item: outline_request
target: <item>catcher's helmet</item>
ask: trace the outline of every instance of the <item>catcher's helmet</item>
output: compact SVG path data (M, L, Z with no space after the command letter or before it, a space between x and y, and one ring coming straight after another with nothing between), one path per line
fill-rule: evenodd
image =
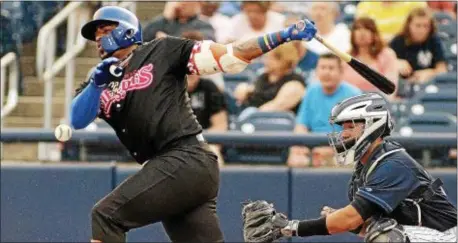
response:
M95 41L95 33L98 26L102 23L112 23L117 24L117 27L109 34L101 38L101 45L105 52L110 55L117 50L128 47L134 44L142 44L142 32L140 23L137 17L133 13L126 9L116 6L105 6L96 11L93 17L93 20L87 23L82 27L81 32L82 36L89 40Z
M364 122L364 129L362 133L359 137L345 138L342 131L338 131L328 134L330 144L335 150L338 164L349 164L358 161L367 151L372 142L381 137L389 136L393 129L394 124L390 114L388 101L383 96L377 93L367 93L346 99L336 105L331 112L330 122L333 127L339 127L345 122Z

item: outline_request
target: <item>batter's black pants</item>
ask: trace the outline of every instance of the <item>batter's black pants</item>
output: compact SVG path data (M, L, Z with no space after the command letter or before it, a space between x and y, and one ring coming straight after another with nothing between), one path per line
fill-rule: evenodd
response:
M161 221L170 239L174 242L222 242L223 238L216 212L216 199L219 187L219 170L216 155L211 152L206 144L196 144L176 147L148 161L141 170L127 179L109 194L98 202L92 209L92 239L104 242L126 242L126 231Z

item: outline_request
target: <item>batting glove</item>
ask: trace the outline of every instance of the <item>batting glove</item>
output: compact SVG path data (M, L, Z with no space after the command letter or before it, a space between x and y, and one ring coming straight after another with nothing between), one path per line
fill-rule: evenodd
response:
M94 83L96 86L100 87L104 87L112 81L119 79L122 75L122 69L114 65L112 65L117 63L120 60L114 57L110 57L105 59L97 65L94 71L91 76L90 81Z
M315 35L317 31L314 22L306 19L298 21L296 24L294 24L284 30L282 34L284 38L288 41L293 40L297 40L310 41Z

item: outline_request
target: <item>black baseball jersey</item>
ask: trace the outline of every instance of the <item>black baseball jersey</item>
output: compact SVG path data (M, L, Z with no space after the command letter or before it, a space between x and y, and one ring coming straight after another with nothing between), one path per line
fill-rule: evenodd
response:
M202 129L192 111L187 90L186 74L193 69L193 63L189 61L191 53L199 46L194 41L190 40L172 37L167 37L154 40L144 44L135 49L122 77L122 81L112 81L102 93L100 100L100 106L99 117L106 121L115 131L121 141L138 163L142 163L159 153L165 148L170 146L180 138L200 133ZM87 85L87 81L83 86Z
M358 164L349 186L349 200L366 200L376 207L377 216L382 216L396 219L400 224L409 225L418 225L419 220L418 207L410 200L415 200L421 208L421 225L441 231L447 230L457 225L457 213L456 208L450 201L442 187L438 187L432 190L432 197L426 198L424 196L429 189L431 184L434 180L430 174L417 162L397 143L385 141L374 152L365 165ZM382 158L370 169L374 162L384 154L387 156ZM398 150L390 154L386 153L394 150Z

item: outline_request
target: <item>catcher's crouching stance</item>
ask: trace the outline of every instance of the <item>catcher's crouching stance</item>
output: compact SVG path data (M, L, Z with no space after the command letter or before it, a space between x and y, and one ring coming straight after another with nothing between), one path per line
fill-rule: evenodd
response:
M350 181L348 193L350 204L337 210L324 206L321 212L321 218L301 221L297 220L289 220L282 214L276 213L273 205L265 201L250 202L243 207L242 214L244 222L244 237L246 242L271 242L283 237L323 235L335 234L349 231L365 237L365 242L456 242L457 220L457 213L456 208L451 202L441 186L442 182L438 179L434 180L427 171L408 154L399 144L384 139L391 134L393 125L391 119L386 100L378 94L370 93L353 97L345 100L335 106L332 111L330 121L334 127L338 126L340 131L329 134L330 145L335 149L338 163L347 164L356 162L355 169Z

